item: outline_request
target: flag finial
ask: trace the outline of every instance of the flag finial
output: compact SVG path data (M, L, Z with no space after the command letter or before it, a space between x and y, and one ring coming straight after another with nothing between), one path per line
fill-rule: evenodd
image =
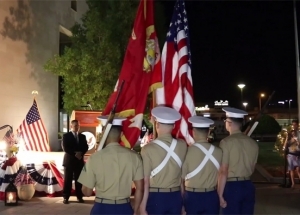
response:
M32 93L32 94L35 99L36 95L38 95L38 91L37 90L33 90Z

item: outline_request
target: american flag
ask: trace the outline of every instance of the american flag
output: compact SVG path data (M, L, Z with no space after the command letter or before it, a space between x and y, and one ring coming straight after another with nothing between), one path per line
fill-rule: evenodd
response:
M41 118L37 105L35 98L33 104L31 107L25 118L20 126L18 130L17 130L20 136L24 141L26 149L30 151L42 151L46 152L50 151L49 144L48 135L44 125Z
M172 107L181 113L182 117L180 122L176 123L174 130L175 135L180 138L184 138L188 144L194 143L188 124L188 118L193 115L195 115L195 108L193 96L193 88L191 72L191 56L189 38L189 33L187 13L185 8L185 4L183 0L177 0L174 10L172 19L169 28L166 41L163 49L161 58L163 70L163 88L157 89L156 102L157 104Z

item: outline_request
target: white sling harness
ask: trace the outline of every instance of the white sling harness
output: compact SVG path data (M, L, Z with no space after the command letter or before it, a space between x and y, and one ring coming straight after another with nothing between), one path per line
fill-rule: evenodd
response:
M187 174L185 178L185 180L187 180L193 177L199 173L202 170L209 160L213 163L218 170L219 170L220 166L219 162L218 162L212 154L214 152L215 148L215 146L211 145L209 149L210 150L206 150L206 148L202 146L202 145L198 143L194 143L194 145L202 151L205 155L205 157L198 167L193 171Z
M181 168L182 164L182 162L178 156L174 151L174 148L175 150L177 144L177 140L175 139L173 139L171 144L170 147L163 142L157 139L152 142L158 145L167 151L167 154L163 161L151 172L150 178L152 178L157 174L164 168L171 157L173 158L180 168Z

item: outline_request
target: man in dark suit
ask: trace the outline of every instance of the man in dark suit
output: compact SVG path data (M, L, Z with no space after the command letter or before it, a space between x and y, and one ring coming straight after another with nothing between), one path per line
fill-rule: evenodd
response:
M88 151L88 147L85 135L78 133L80 126L78 120L71 120L71 131L63 135L62 146L64 152L65 152L63 161L64 171L64 176L63 199L64 197L63 203L68 205L69 201L68 200L70 196L72 187L72 181L74 177L75 183L75 189L77 198L80 203L84 203L82 190L81 192L82 185L77 181L84 165L84 154Z

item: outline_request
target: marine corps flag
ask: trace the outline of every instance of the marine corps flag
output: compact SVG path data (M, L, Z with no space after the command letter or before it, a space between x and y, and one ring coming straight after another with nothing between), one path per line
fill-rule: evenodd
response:
M121 144L129 148L133 147L137 141L140 135L143 118L143 115L147 100L147 95L157 88L161 87L162 71L159 47L154 25L154 5L153 0L141 0L139 5L132 32L127 48L119 78L116 84L114 91L111 96L105 109L102 114L107 116L111 111L116 98L118 86L120 85L124 79L125 82L116 107L116 116L127 117L127 120L123 121L123 135L121 139Z

